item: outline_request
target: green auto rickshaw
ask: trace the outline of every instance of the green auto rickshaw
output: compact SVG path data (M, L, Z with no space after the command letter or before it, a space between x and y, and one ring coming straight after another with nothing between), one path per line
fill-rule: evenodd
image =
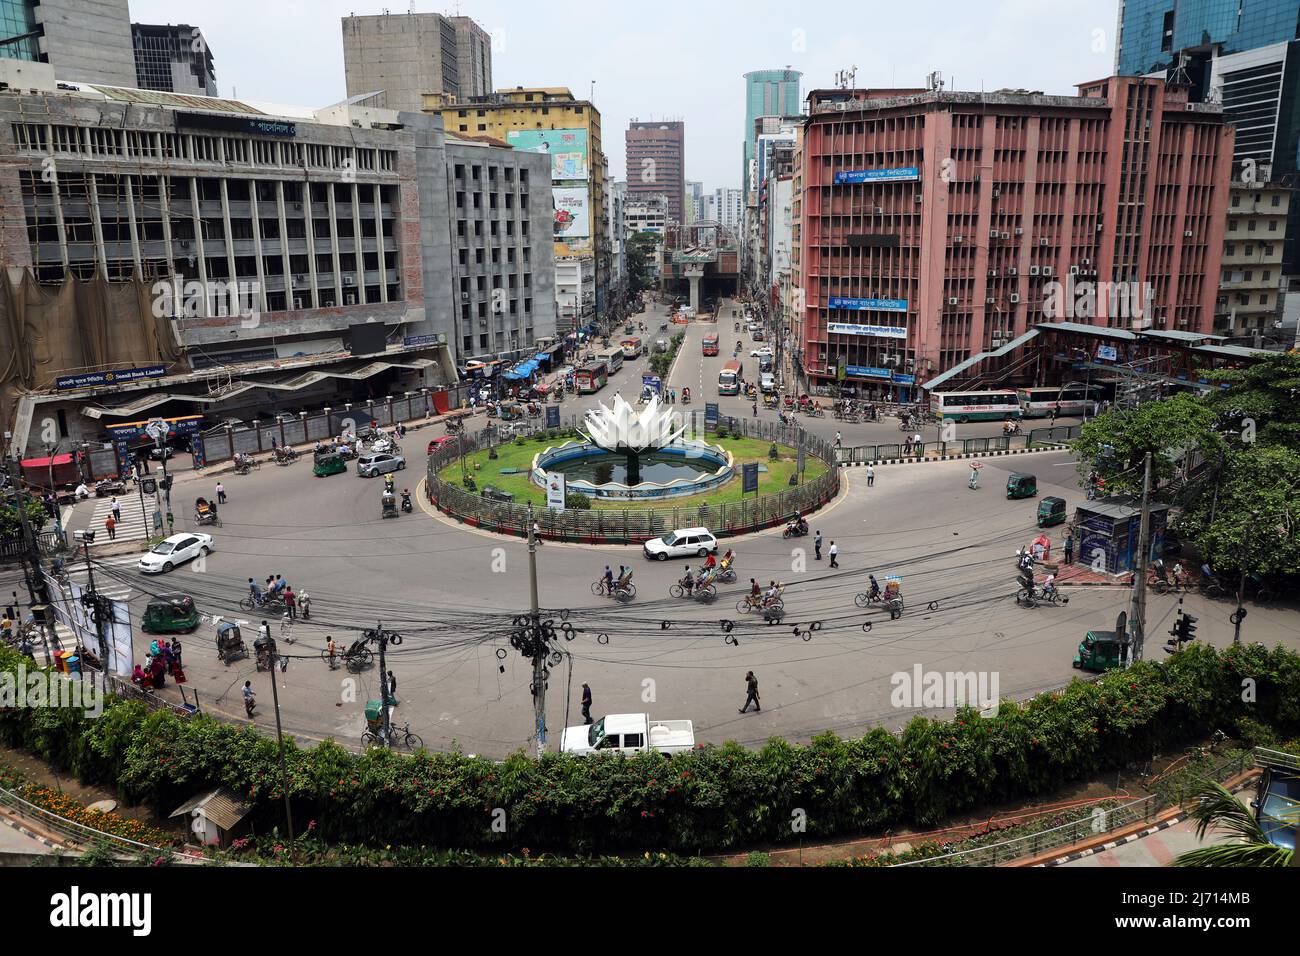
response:
M1053 496L1047 496L1040 501L1037 514L1037 524L1040 529L1064 523L1067 519L1067 509L1065 499Z
M193 632L199 625L199 616L193 598L185 593L160 594L149 601L140 624L143 632L157 634L184 633Z
M347 465L342 455L337 452L323 451L314 455L313 475L317 477L324 477L347 472Z
M1083 642L1079 643L1073 666L1077 669L1100 672L1123 667L1129 656L1130 640L1129 635L1114 631L1097 630L1088 632Z
M1013 473L1007 479L1006 493L1008 499L1019 499L1037 496L1037 487L1036 476L1031 474Z

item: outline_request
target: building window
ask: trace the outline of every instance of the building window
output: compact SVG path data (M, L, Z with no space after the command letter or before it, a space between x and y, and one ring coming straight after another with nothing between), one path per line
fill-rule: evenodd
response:
M1280 196L1275 194L1271 198L1271 205L1274 207L1280 207Z

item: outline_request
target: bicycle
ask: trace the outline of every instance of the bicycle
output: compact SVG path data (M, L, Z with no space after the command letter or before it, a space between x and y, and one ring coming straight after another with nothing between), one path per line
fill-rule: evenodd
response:
M423 738L409 730L409 721L400 728L390 727L387 736L389 743L385 742L385 735L383 731L365 731L361 738L364 746L401 746L405 749L412 750L419 750L424 748Z
M239 601L240 610L251 613L255 611L261 611L267 613L283 614L287 608L284 602L279 600L269 600L265 598L255 602L250 593Z

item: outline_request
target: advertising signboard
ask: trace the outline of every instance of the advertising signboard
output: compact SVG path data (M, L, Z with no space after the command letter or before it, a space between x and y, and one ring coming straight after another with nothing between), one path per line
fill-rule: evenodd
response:
M551 181L565 181L586 180L589 174L588 147L588 137L586 129L559 129L555 130L528 130L512 131L507 134L507 142L511 147L522 151L543 153L551 158Z
M145 379L163 377L166 373L166 365L156 365L145 367L92 372L56 378L55 389L64 390L106 385L115 385Z
M590 222L589 197L585 187L557 187L552 190L554 213L554 238L561 241L571 239L587 238L591 237Z
M547 407L547 429L556 429L560 427L560 410L559 406L551 405Z
M706 403L705 408L705 418L706 426L716 426L719 421L719 403Z
M758 492L758 463L747 463L742 465L743 493Z
M558 472L547 472L547 506L549 510L558 511L563 511L565 506L567 486L567 479L565 474Z

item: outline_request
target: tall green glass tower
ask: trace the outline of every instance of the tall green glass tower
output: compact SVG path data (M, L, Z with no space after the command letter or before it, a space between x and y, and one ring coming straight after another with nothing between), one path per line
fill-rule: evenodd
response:
M763 116L796 116L801 112L800 84L802 73L788 68L783 70L767 70L753 71L745 74L746 92L746 111L744 133L743 165L741 181L742 188L746 197L754 185L750 180L750 164L754 157L755 136L754 125L756 119Z

